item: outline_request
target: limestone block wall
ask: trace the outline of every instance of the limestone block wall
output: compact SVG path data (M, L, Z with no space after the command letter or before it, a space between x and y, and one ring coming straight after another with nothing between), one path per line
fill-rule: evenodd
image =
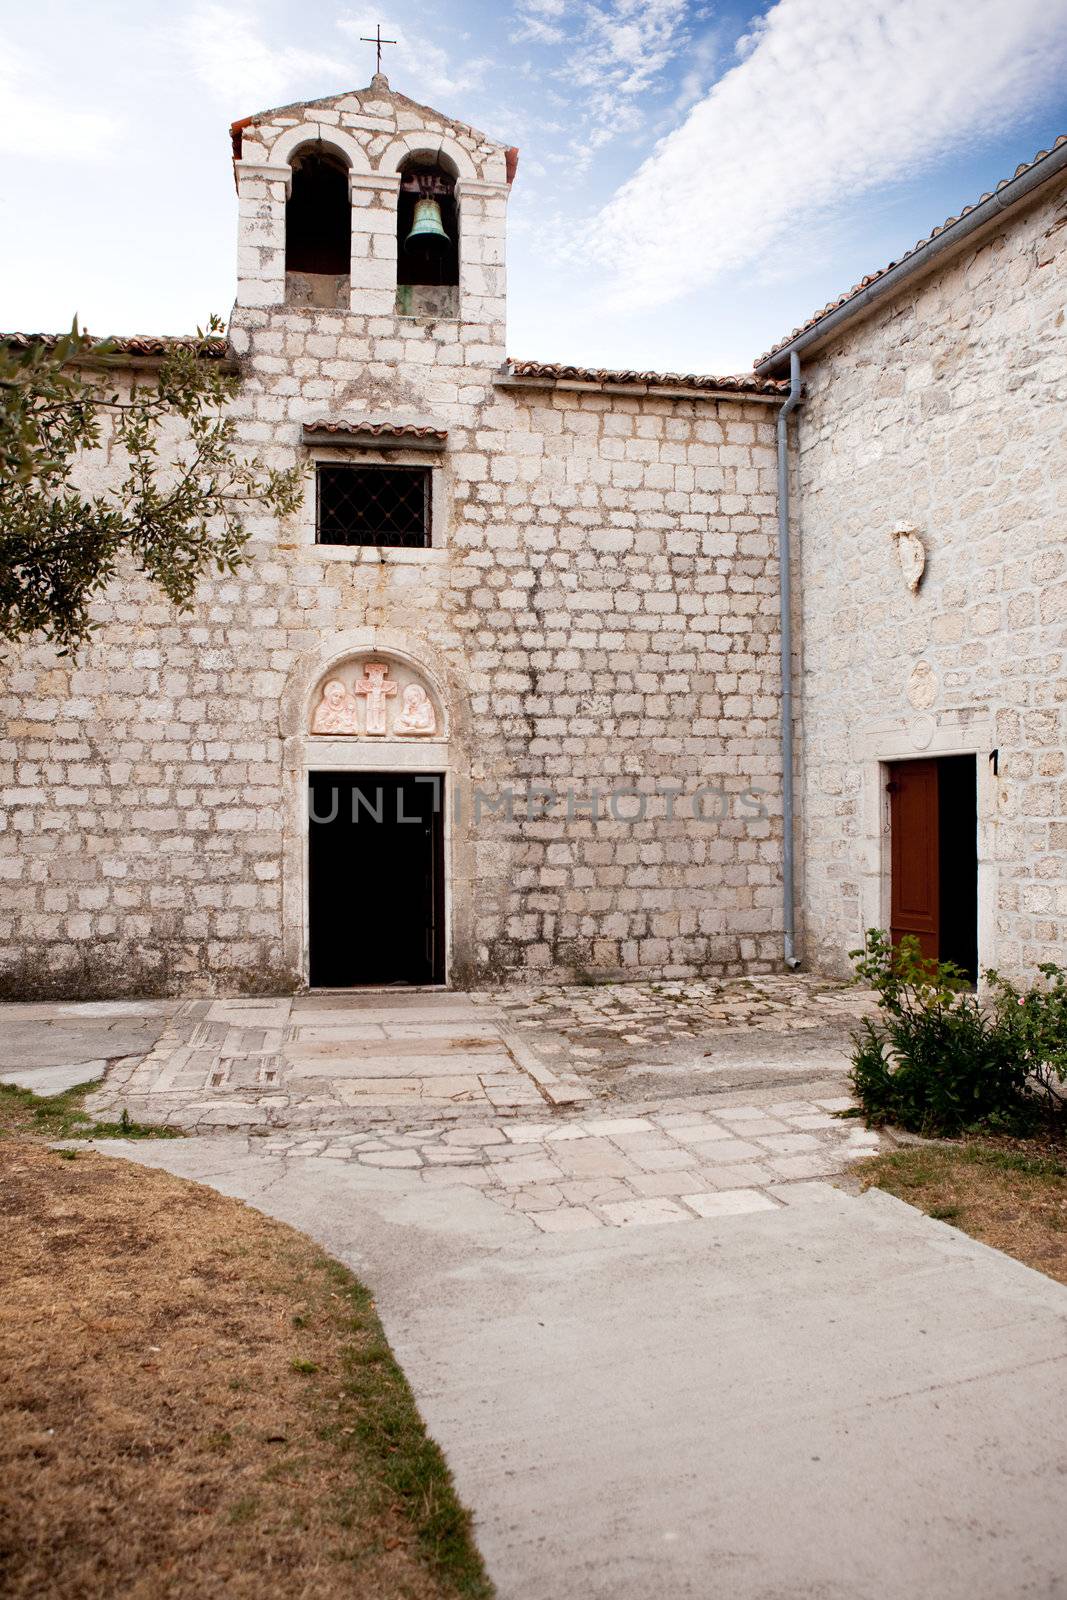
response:
M980 962L1021 974L1041 959L1064 959L1067 918L1067 356L1067 196L1062 185L1021 217L1014 217L862 323L853 325L804 369L808 395L799 419L799 602L802 609L803 923L807 958L830 971L843 971L865 924L886 920L885 803L879 760L974 751L978 755ZM898 521L913 524L927 549L927 568L916 594L906 587L891 532Z
M244 378L235 409L244 441L277 465L332 453L301 445L301 424L327 415L434 415L449 431L435 476L434 549L368 551L315 545L313 481L301 511L284 524L258 519L247 566L235 576L205 578L193 614L181 618L144 582L130 578L100 602L97 639L73 664L41 646L11 652L0 675L0 961L9 994L272 990L301 982L299 885L301 777L287 761L296 729L285 699L310 693L341 642L357 635L395 645L443 684L458 740L452 755L457 776L495 798L511 786L516 807L452 817L452 980L468 982L600 972L658 975L771 969L778 960L781 918L773 403L498 388L502 352L478 325L401 323L308 308L242 308L231 330ZM592 821L582 797L619 783L641 793ZM546 816L527 818L521 792L530 781L560 795ZM725 791L704 796L694 823L692 793L703 786ZM93 471L110 472L106 449Z

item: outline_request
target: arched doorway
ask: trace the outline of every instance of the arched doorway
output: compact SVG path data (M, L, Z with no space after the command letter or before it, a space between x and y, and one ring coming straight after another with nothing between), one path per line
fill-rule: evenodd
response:
M416 666L394 655L366 652L351 656L322 675L311 698L306 729L308 978L313 988L443 984L446 979L446 712L436 688Z

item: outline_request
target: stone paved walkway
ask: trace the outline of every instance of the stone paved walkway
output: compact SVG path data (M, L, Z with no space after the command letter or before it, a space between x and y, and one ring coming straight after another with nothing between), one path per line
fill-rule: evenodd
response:
M111 1152L208 1182L304 1229L368 1281L432 1435L444 1446L502 1600L698 1600L720 1591L742 1600L818 1596L831 1600L999 1600L1007 1594L1060 1594L1064 1558L1062 1377L1067 1291L882 1194L856 1194L849 1164L889 1140L835 1114L847 1107L844 1046L864 997L818 980L785 979L739 985L642 985L469 996L436 992L188 1002L122 1012L75 1008L19 1008L7 1063L16 1073L101 1060L109 1065L98 1109L176 1122L206 1138L104 1143Z
M505 1032L527 1060L552 1068L562 1062L600 1097L616 1101L700 1091L842 1081L849 1066L850 1036L860 1019L873 1009L873 997L852 985L803 973L759 977L651 983L550 986L508 991L492 1000Z
M41 1095L52 1095L100 1077L110 1070L132 1067L150 1051L181 1002L167 1001L33 1002L0 1004L0 1082L17 1084Z
M106 1151L202 1181L303 1229L367 1282L430 1432L446 1453L501 1600L917 1600L1005 1600L1009 1596L1063 1596L1067 1549L1062 1487L1067 1466L1067 1289L881 1193L846 1194L818 1179L694 1190L694 1177L715 1171L706 1148L745 1145L761 1152L738 1167L812 1159L810 1147L781 1155L771 1141L839 1138L846 1156L849 1124L822 1127L826 1112L736 1105L732 1124L717 1104L705 1123L568 1117L510 1118L483 1127L492 1143L461 1143L477 1130L461 1125L363 1141L244 1135L105 1143ZM591 1180L587 1165L615 1170L592 1181L626 1185L631 1199L581 1196L579 1230L544 1231L570 1201L543 1212L508 1209L501 1199L530 1205L530 1160L559 1168L558 1189ZM639 1195L642 1179L682 1173L684 1195Z
M737 1105L712 1111L679 1102L644 1116L574 1116L551 1121L521 1119L481 1125L439 1125L328 1136L297 1132L250 1139L250 1147L265 1156L301 1159L322 1157L367 1168L405 1170L413 1181L439 1188L474 1188L544 1232L567 1233L605 1226L643 1225L775 1209L782 1204L816 1203L834 1192L826 1179L845 1174L851 1161L879 1150L885 1139L833 1114L852 1104L843 1096L819 1101L796 1100L767 1106Z
M448 1119L466 1114L502 1115L589 1100L592 1092L547 1066L519 1066L490 1010L463 993L401 992L394 994L341 995L319 994L279 998L189 1001L179 1005L148 1054L114 1064L102 1089L89 1101L92 1111L110 1116L125 1108L135 1120L167 1122L191 1131L258 1126L318 1128L354 1128L415 1113Z
M886 1141L833 1114L849 1106L842 1066L828 1049L816 1057L795 1051L796 1039L825 1038L831 1016L836 1050L865 1002L854 990L808 977L743 981L560 988L473 994L409 991L154 1003L139 1011L135 1003L9 1007L14 1054L51 1070L66 1050L76 1080L106 1071L105 1081L88 1102L94 1114L175 1125L190 1133L239 1133L253 1155L347 1163L359 1169L405 1172L417 1186L476 1190L539 1233L560 1233L744 1214L823 1198L852 1160ZM742 1028L751 1044L750 1068L741 1077L704 1068Z
M278 998L187 1001L170 1005L146 1054L110 1061L106 1084L90 1105L110 1117L124 1108L137 1120L167 1121L191 1131L253 1127L354 1130L411 1117L445 1122L517 1117L594 1104L605 1114L618 1108L637 1115L692 1096L770 1093L773 1101L825 1099L842 1091L848 1066L848 1034L869 1003L857 990L825 980L798 976L717 982L588 986L468 994L439 991L315 994Z

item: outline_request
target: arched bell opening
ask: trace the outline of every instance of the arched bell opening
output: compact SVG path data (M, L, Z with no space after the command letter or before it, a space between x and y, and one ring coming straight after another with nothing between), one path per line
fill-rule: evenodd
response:
M334 308L348 303L351 260L351 210L348 168L342 159L323 147L313 146L296 151L292 160L292 187L286 207L286 303Z
M459 213L456 195L456 175L446 157L415 153L401 165L397 212L397 310L400 315L458 316L459 256Z

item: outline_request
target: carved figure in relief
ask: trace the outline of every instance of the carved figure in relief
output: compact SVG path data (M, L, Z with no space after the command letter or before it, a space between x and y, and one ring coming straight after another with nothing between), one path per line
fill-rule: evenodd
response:
M913 707L919 710L926 710L933 704L937 696L938 686L937 674L930 662L924 660L916 663L909 677L906 689L907 697Z
M354 693L366 697L366 733L371 736L381 736L387 732L386 717L386 700L397 695L398 687L396 682L385 682L389 669L388 664L381 662L367 662L364 668L364 678L354 685Z
M394 731L401 734L414 735L432 735L436 730L436 717L433 705L422 685L412 682L404 688L401 699L401 707L394 725Z
M355 702L351 698L344 683L337 678L325 682L322 691L322 699L314 711L311 724L311 733L353 735L358 733Z

